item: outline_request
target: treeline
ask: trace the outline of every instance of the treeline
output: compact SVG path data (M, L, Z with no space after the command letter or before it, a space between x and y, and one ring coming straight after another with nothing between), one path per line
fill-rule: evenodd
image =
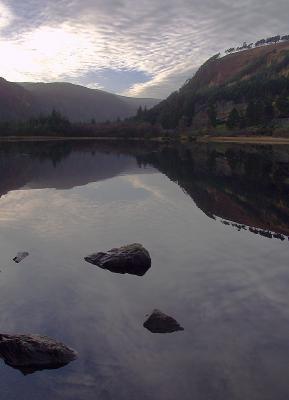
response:
M119 120L112 122L96 123L93 118L90 123L72 123L64 116L55 110L53 110L48 116L40 116L35 118L31 118L25 121L4 121L0 122L0 136L30 136L49 137L53 136L62 137L110 137L133 138L138 138L156 136L161 132L161 127L156 125L153 128L148 122L127 120L123 121ZM139 113L144 112L140 108Z
M289 102L288 97L286 93L281 95L274 101L270 98L259 99L250 101L245 110L238 110L235 106L227 117L226 124L229 129L241 128L242 129L247 127L258 126L268 126L269 123L277 117L280 118L289 118ZM215 127L218 123L217 117L216 119L211 120L211 124Z
M240 123L243 127L261 124L267 124L269 120L276 118L282 118L289 117L289 106L288 102L289 88L289 78L285 77L269 78L261 75L247 80L241 80L233 85L215 87L196 93L186 86L178 92L174 92L165 100L158 105L141 116L142 121L152 124L160 124L166 129L171 129L189 127L194 124L194 118L201 112L206 113L212 126L217 125L217 104L230 102L236 105L241 104L243 109L245 108L244 114L240 114L237 118L235 110L229 118L234 120L229 125ZM240 121L236 122L239 117Z
M26 135L33 136L45 136L56 135L61 133L65 136L69 134L72 128L72 126L68 119L66 118L57 111L53 110L50 114L46 116L42 115L36 118L31 118L25 121L4 121L0 122L0 136L22 136Z
M268 39L264 39L258 40L255 44L253 43L247 44L247 42L244 42L242 46L238 47L235 48L235 47L228 48L225 52L226 54L230 54L237 51L247 50L253 48L253 46L256 47L265 46L263 45L270 44L275 44L281 41L286 42L284 41L289 41L289 35L279 36L281 35L277 35L275 36L266 38Z

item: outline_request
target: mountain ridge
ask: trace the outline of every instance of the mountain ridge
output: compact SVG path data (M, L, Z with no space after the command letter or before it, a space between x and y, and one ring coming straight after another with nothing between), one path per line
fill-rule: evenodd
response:
M10 82L1 77L0 82L0 121L23 120L40 115L48 115L55 109L72 122L89 122L93 121L98 122L113 121L118 119L129 118L136 114L138 107L149 108L157 104L161 100L146 98L133 98L119 95L66 82L54 82L50 83L38 82L34 83L30 82Z
M195 131L222 129L224 131L232 129L243 129L247 127L259 127L270 126L274 121L289 117L289 41L254 48L226 55L222 57L218 54L212 57L203 64L191 79L187 80L185 84L178 90L174 92L166 99L141 116L143 120L155 124L159 123L166 129L188 129Z

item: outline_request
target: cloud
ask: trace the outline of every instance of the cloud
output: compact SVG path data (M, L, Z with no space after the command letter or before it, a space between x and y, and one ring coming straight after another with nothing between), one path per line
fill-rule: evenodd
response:
M4 29L5 27L10 25L13 19L12 12L11 14L10 10L5 4L1 3L0 4L0 30Z
M19 81L42 81L65 80L80 83L86 82L88 76L93 77L92 82L84 83L94 87L103 87L104 89L136 96L164 97L184 83L208 57L232 45L234 46L245 41L254 41L265 36L287 33L287 19L289 4L287 0L278 0L274 2L255 0L242 0L235 2L224 0L182 0L178 2L171 0L148 0L142 3L131 0L44 0L10 0L5 2L0 0L0 52L6 56L1 59L1 75L10 80ZM111 72L107 76L119 77L122 82L109 83L104 79L106 70Z

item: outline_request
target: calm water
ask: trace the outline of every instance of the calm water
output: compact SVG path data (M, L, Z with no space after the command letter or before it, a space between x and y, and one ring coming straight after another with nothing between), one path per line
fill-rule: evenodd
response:
M93 400L287 400L289 396L289 216L289 147L179 145L174 148L168 146L78 143L23 143L19 144L2 144L0 148L0 319L1 333L38 333L60 340L79 351L78 360L61 369L26 376L0 362L1 399L10 400ZM94 267L82 260L87 254L135 242L142 243L151 253L152 267L144 277L114 274ZM172 334L153 334L142 327L146 317L155 307L174 317L186 330ZM30 256L17 266L12 260L18 251L29 251Z

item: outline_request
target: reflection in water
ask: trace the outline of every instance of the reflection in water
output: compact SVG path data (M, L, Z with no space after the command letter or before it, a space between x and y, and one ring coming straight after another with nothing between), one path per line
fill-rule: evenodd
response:
M5 361L5 358L4 360L5 364L14 369L19 371L25 376L33 374L37 372L39 372L47 370L55 370L60 369L64 367L68 364L68 362L62 363L58 363L50 364L52 363L37 365L32 364L28 366L22 366L17 364L15 365Z
M31 375L26 380L16 371L0 363L1 391L7 400L26 398L30 400L73 400L77 399L98 400L190 400L194 398L200 400L273 400L289 398L288 379L289 343L288 242L266 238L283 239L289 235L288 206L288 148L283 146L190 145L103 143L101 142L36 143L0 144L0 260L2 272L0 282L0 325L5 332L39 332L50 337L56 337L78 350L79 358L64 368ZM122 276L87 266L83 258L94 249L107 249L138 241L149 249L154 267L139 280L130 275ZM151 334L143 326L143 315L156 307L175 317L186 327L182 334L163 335ZM30 253L24 267L11 261L20 249Z
M284 146L240 146L227 144L225 145L198 145L171 147L164 147L159 151L151 153L141 158L144 163L149 163L164 173L171 179L179 184L183 189L195 202L198 207L209 217L215 219L220 219L223 224L232 226L239 230L244 230L270 238L274 238L284 240L284 236L289 236L289 207L288 203L289 187L289 148Z
M60 143L34 143L2 144L0 156L0 196L9 192L26 186L30 188L50 188L67 189L119 175L127 171L140 173L137 165L147 166L145 172L150 172L149 165L165 174L185 191L208 217L218 220L225 225L230 225L239 230L247 230L252 233L282 240L289 236L289 208L287 200L289 193L289 148L285 146L219 145L213 144L165 145L113 143L74 143L64 142ZM130 156L136 157L137 163ZM115 152L119 155L115 159Z

